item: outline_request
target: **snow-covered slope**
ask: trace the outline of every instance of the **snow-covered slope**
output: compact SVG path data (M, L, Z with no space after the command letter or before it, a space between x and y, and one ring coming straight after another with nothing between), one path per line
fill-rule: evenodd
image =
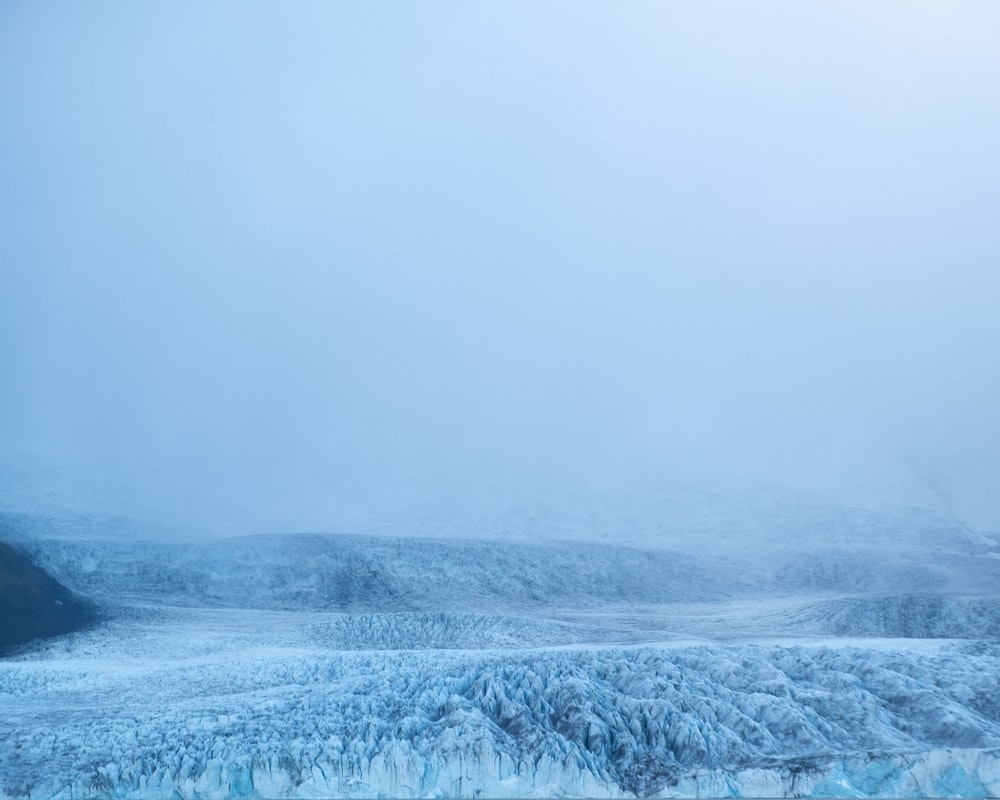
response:
M161 542L43 541L30 547L35 558L81 593L106 599L152 600L187 605L221 605L278 609L320 609L381 612L426 609L467 609L479 611L494 607L540 607L617 602L654 602L725 595L732 588L705 564L687 555L587 544L558 543L535 545L496 542L308 535L232 538L200 544L170 544Z
M840 636L928 638L1000 639L1000 598L972 597L946 597L925 595L838 598L805 604L773 620L785 630Z
M1000 561L975 553L914 556L911 551L886 554L831 550L791 553L748 561L726 550L699 554L569 542L529 543L434 539L307 535L244 537L189 543L79 540L37 540L23 545L40 564L71 588L84 594L117 602L141 600L188 605L212 605L283 609L301 608L369 612L435 610L484 612L495 608L510 609L599 606L611 603L654 604L669 602L796 595L921 594L992 594L999 589Z

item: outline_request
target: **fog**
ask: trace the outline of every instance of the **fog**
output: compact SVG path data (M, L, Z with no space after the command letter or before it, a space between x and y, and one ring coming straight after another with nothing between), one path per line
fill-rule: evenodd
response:
M323 528L347 505L374 508L442 493L541 492L547 487L640 486L685 476L731 476L892 500L899 484L920 486L974 526L1000 529L1000 313L1000 6L994 3L506 3L92 4L7 2L0 13L0 454L10 464L54 464L102 506L221 529Z

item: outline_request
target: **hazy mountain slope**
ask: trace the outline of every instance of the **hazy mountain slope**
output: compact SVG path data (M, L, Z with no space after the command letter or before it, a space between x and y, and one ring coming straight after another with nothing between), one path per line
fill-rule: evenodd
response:
M67 540L36 540L29 545L36 559L73 590L111 602L147 600L185 605L207 605L286 609L304 608L363 612L442 611L602 606L611 603L650 604L794 595L976 594L993 595L1000 585L1000 560L976 553L950 555L902 549L895 552L822 549L774 554L763 552L746 557L726 550L710 550L699 554L571 542L528 543L469 540L309 535L226 538L197 543Z
M146 542L48 541L35 543L34 552L47 567L80 592L105 599L155 600L186 605L224 605L276 609L324 609L366 612L418 610L483 610L495 607L543 607L614 602L651 603L729 595L733 587L711 568L713 558L698 560L688 555L587 544L556 543L540 545L477 541L376 538L354 536L292 535L215 540L197 545Z

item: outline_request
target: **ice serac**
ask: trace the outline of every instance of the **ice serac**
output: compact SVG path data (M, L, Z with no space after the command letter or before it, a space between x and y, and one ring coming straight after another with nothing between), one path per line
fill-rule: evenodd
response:
M171 800L179 796L220 800L243 798L385 797L498 798L565 797L612 798L637 796L594 776L585 765L543 757L531 764L515 764L501 754L486 763L479 757L432 762L419 758L402 746L376 756L358 768L340 772L338 764L317 765L306 774L270 760L252 768L232 768L215 759L199 777L179 780L145 780L132 787L116 782L117 770L107 769L90 793L77 786L65 796L94 796L135 797ZM846 758L781 767L752 768L734 772L719 770L694 770L656 792L638 796L673 797L931 797L995 797L1000 787L995 777L1000 766L1000 751L962 751L940 750L914 756L874 756Z
M1000 789L1000 646L975 643L887 649L757 645L480 653L435 651L329 653L267 648L217 659L181 654L171 663L107 649L96 639L74 643L71 663L57 644L33 659L2 662L0 790L5 797L181 797L449 796L897 796L994 796Z

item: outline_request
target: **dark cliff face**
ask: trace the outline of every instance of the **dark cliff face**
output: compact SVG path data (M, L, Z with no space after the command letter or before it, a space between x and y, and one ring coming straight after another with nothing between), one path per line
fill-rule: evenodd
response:
M93 605L80 598L10 546L0 542L0 647L20 644L35 639L73 632L93 623L98 618Z

